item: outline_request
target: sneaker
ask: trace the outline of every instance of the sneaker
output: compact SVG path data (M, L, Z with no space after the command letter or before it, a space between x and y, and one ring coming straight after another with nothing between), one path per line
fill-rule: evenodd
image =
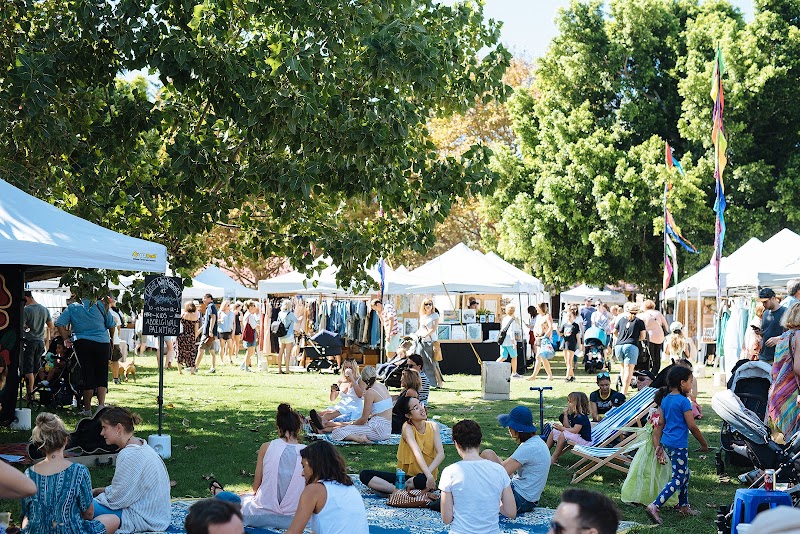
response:
M247 368L246 366L244 370L247 372L252 372L252 371L251 367L248 366Z
M522 378L522 374L521 376L519 373L515 373L510 376L513 378Z
M119 385L120 383L120 379L118 378L114 378L113 381L114 384Z
M216 369L214 368L212 368L207 371L207 374L212 374L216 373Z

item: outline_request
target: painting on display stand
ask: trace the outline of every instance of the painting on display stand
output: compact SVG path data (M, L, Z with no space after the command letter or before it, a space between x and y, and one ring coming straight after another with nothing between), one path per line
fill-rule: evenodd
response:
M492 341L497 342L499 339L500 330L491 330L489 331L488 332L488 341Z
M477 319L476 318L476 310L472 309L465 309L461 310L462 320L464 323L475 323Z
M466 335L465 327L462 325L452 325L451 329L450 338L452 340L463 341L467 340Z
M450 340L451 325L447 324L439 324L437 327L437 336L440 341L445 341Z
M467 340L472 341L482 341L482 327L480 323L472 323L466 325L466 334Z
M403 325L404 323L404 330L403 328L404 335L412 335L418 331L419 325L419 318L404 318Z
M442 316L442 322L449 323L458 323L458 315L456 310L444 310Z

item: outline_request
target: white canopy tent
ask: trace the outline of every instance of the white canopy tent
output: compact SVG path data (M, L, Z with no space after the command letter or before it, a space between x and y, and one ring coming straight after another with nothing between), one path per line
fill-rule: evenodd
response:
M236 281L215 265L209 265L200 273L195 276L193 281L213 286L224 288L224 297L232 299L255 299L259 297L259 291L255 289L251 289Z
M726 288L751 288L769 286L779 289L785 288L787 280L800 276L800 235L788 229L784 228L763 243L758 253L749 254L741 259L734 268L729 271L726 280Z
M574 288L560 294L561 303L581 303L587 298L594 300L600 300L605 303L610 304L623 304L628 301L627 297L622 293L613 290L601 289L582 284Z
M541 293L542 285L538 280L530 280L530 275L525 275L525 279L500 267L481 253L472 250L462 243L459 244L409 273L414 276L430 280L433 283L409 288L409 293L420 294L467 293L517 294L521 293L532 294Z
M664 299L673 300L679 295L688 293L695 297L699 290L700 296L707 297L716 296L715 270L713 265L708 265L698 272L666 290L663 294ZM740 267L749 257L761 257L763 243L758 238L752 238L743 245L729 255L723 258L720 264L720 279L722 287L726 287L729 274Z
M166 272L166 248L162 245L123 235L65 212L50 204L28 194L0 179L0 264L14 264L31 266L31 270L46 270L39 267L68 268L96 268L127 271Z

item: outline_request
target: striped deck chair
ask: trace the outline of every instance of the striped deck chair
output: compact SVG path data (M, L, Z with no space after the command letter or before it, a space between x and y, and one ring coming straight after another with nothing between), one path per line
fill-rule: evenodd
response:
M592 444L588 446L578 445L573 447L571 452L582 458L569 468L576 471L571 482L578 482L601 467L607 466L626 473L631 460L630 453L641 445L641 441L637 441L638 432L641 428L639 421L646 415L653 404L657 388L648 387L640 391L620 406L608 412L602 421L592 428ZM617 438L622 438L618 443L612 444Z

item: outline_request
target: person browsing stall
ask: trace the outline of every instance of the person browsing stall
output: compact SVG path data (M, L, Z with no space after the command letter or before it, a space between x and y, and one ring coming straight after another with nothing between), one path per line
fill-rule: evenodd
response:
M537 506L548 477L550 468L549 451L544 441L536 436L537 428L533 423L533 416L530 410L524 406L516 406L510 413L497 416L500 425L508 428L509 435L518 443L518 447L508 459L502 460L492 449L485 449L481 454L482 458L501 464L511 478L511 486L516 504L518 515L524 513L532 511Z
M611 380L609 372L602 372L597 375L596 380L598 389L589 394L589 408L591 420L595 422L600 421L608 411L623 404L626 400L626 396L619 392L611 388Z

